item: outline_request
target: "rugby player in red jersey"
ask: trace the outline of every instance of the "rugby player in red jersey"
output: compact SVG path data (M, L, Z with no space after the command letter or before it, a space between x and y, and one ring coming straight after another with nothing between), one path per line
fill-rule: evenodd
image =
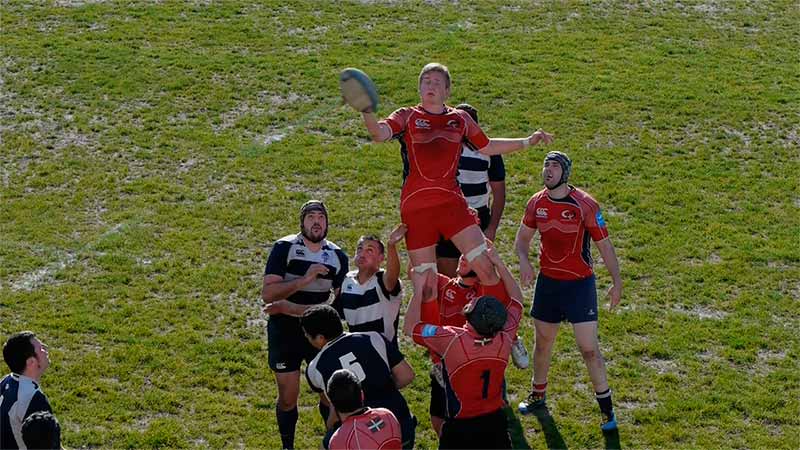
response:
M392 450L401 450L401 429L400 424L392 412L384 408L371 408L364 406L364 395L357 377L354 373L346 369L339 369L333 373L326 387L326 393L342 424L332 435L329 445L329 450L365 450L369 449Z
M386 120L378 121L373 111L362 111L363 120L374 141L383 142L393 138L399 139L407 149L409 173L402 187L400 209L402 222L408 226L406 241L413 270L412 282L415 296L428 297L434 294L436 283L436 245L441 237L451 240L472 265L482 283L489 285L496 284L498 279L486 254L483 234L471 216L457 180L458 165L464 140L483 154L492 155L509 153L540 143L551 143L552 135L540 130L525 138L519 139L488 138L466 111L456 109L444 104L450 94L451 81L448 69L439 63L430 63L421 70L418 86L421 104L396 110Z
M427 348L441 360L446 418L441 433L440 448L511 448L507 418L504 412L503 383L505 371L522 314L521 293L520 288L491 245L487 250L487 256L496 270L495 276L503 280L493 285L482 286L480 296L470 301L463 310L467 323L462 326L444 326L426 322L423 318L439 316L439 306L433 297L423 302L419 296L412 298L405 316L404 332L413 338L414 342Z
M438 282L437 295L433 301L424 303L422 314L422 322L445 326L465 327L467 320L463 310L465 306L482 295L492 295L507 304L510 300L509 296L516 288L517 284L513 277L507 277L513 285L506 287L504 282L487 288L482 285L462 254L458 261L456 278L449 278L443 274L438 274ZM432 425L437 434L441 436L442 426L446 416L444 383L441 377L441 360L435 352L430 352L432 362L431 385L431 401L429 409ZM521 368L527 368L528 362L528 356L521 339L516 338L511 353L514 364ZM506 280L501 276L501 281Z
M598 309L590 242L594 241L613 280L613 285L608 291L611 309L621 301L622 285L618 261L597 202L587 193L568 184L572 163L566 154L553 151L546 154L542 174L545 188L531 197L516 236L515 246L520 262L520 277L523 285L529 285L533 279L534 271L529 259L530 243L537 229L541 237L539 252L540 271L537 278L532 310L535 328L534 372L531 393L527 399L519 404L520 413L527 414L545 405L547 380L553 348L560 322L566 320L572 323L576 341L586 364L603 418L601 425L602 431L610 431L617 428L605 366L598 342Z

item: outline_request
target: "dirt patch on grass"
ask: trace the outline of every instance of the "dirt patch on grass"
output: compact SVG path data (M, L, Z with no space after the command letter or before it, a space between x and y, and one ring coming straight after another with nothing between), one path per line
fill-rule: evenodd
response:
M678 374L677 366L676 362L672 360L662 359L654 359L646 357L642 359L642 363L646 366L654 370L660 375L669 373Z
M729 313L706 306L696 305L690 308L682 305L678 305L672 308L672 310L679 313L696 317L705 320L709 319L714 320L720 320L726 318L729 314Z
M32 291L46 284L53 284L55 281L55 276L59 271L63 270L74 262L76 258L74 253L68 252L66 255L56 261L34 271L26 273L21 276L16 280L11 283L11 289L15 291Z

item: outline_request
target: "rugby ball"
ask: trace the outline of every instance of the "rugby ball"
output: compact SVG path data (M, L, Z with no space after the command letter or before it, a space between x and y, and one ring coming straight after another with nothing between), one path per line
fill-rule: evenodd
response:
M341 71L339 85L344 102L360 112L370 111L375 112L378 106L378 95L374 84L367 74L360 70L355 68L347 68Z

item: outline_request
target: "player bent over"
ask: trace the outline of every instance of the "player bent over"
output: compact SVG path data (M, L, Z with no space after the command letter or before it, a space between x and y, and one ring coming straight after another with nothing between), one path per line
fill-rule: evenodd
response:
M553 348L560 322L566 320L572 323L576 341L588 370L603 418L601 425L603 432L617 429L605 364L598 343L598 308L590 245L590 241L594 241L613 280L613 285L608 291L611 309L620 302L622 287L618 261L598 204L589 194L568 184L572 163L566 154L553 151L545 156L542 174L545 188L532 196L527 205L524 216L517 233L515 245L519 258L521 282L526 286L533 280L533 268L529 260L530 243L537 229L541 236L539 255L540 269L536 282L532 311L536 335L533 361L534 369L531 395L518 405L521 413L526 414L545 404L548 375Z
M400 424L392 412L384 408L371 408L364 406L364 395L357 377L354 373L346 369L339 369L332 374L327 384L326 393L342 424L333 434L328 447L332 450L369 450L373 449L388 450L401 450L401 433Z
M443 426L439 447L444 449L489 448L511 448L507 418L504 412L503 387L504 375L521 316L522 306L519 300L522 294L512 275L503 266L494 250L489 248L488 256L504 281L503 286L488 286L500 299L490 295L483 295L471 301L463 310L468 322L464 327L441 326L421 321L422 309L437 308L435 301L422 302L420 297L413 297L406 313L404 332L413 338L414 342L427 348L442 360L442 376L446 393L445 402L447 417Z
M349 333L343 332L341 320L336 311L330 305L317 305L306 311L301 319L301 325L310 344L320 351L307 368L306 375L310 386L317 392L323 392L335 370L348 369L357 375L364 393L364 401L367 406L385 408L391 411L400 423L403 442L402 447L406 449L413 448L415 438L416 418L412 415L400 390L412 382L415 375L413 370L396 346L391 345L383 336L375 332L361 332ZM336 421L335 411L331 411L327 424L331 434Z
M510 153L541 142L548 143L552 141L552 136L540 130L523 139L489 139L466 111L455 109L445 104L450 94L451 81L448 69L440 64L432 63L425 66L420 73L418 85L420 103L416 106L398 109L380 123L372 111L362 111L364 122L374 141L383 142L395 137L403 142L407 150L409 172L402 189L400 210L402 222L408 226L406 241L414 274L412 280L415 296L430 296L435 294L436 280L436 245L440 237L451 240L472 265L481 281L488 285L497 284L497 277L485 253L484 237L478 225L474 223L456 178L463 141L467 141L482 154L492 155Z

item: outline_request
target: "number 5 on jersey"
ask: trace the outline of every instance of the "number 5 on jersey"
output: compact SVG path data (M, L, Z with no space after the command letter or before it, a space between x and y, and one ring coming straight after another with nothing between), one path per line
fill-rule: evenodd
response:
M346 369L354 373L360 382L362 382L366 379L366 375L361 365L356 360L355 355L351 352L350 352L338 358L343 369Z

